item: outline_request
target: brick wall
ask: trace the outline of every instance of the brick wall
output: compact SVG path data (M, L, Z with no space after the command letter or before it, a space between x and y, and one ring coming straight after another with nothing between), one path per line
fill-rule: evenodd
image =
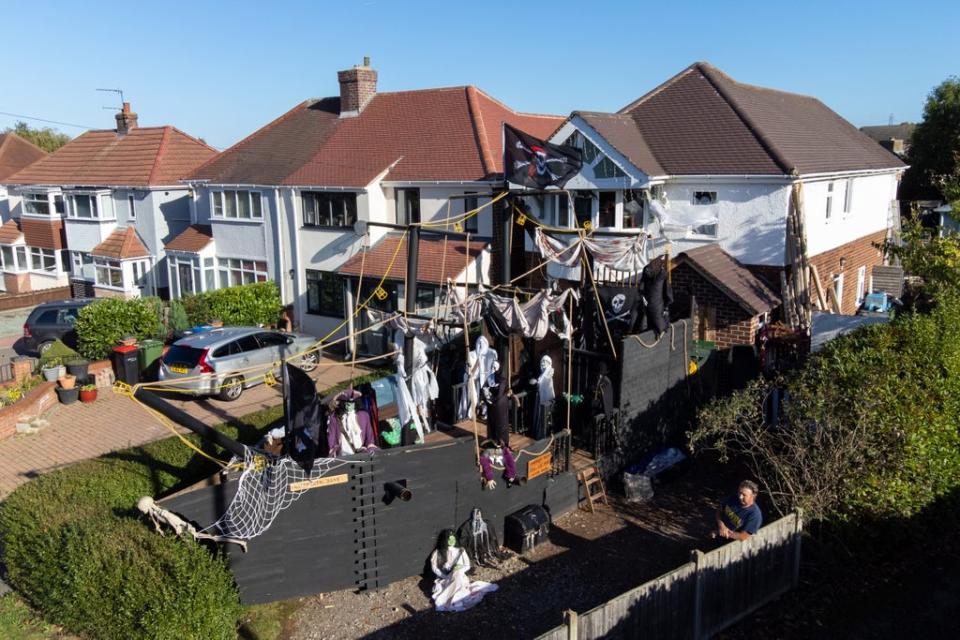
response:
M360 112L376 94L377 80L377 71L368 67L356 67L348 70L338 72L338 79L340 84L341 112Z
M716 314L716 345L719 350L738 345L752 345L758 328L758 317L750 314L739 304L685 263L680 263L673 268L672 275L675 303L672 309L672 315L688 315L690 311L690 297L694 297L698 305L712 307ZM693 325L693 337L697 338L700 334L699 318L695 314L692 319Z
M5 310L33 307L44 302L68 299L72 297L71 292L69 287L58 287L60 288L45 289L37 291L30 291L22 293L14 293L12 292L8 295L0 295L0 311ZM18 275L26 275L29 281L29 274L5 274L5 276Z
M816 266L826 296L826 289L833 287L833 278L840 273L844 273L841 307L841 312L845 314L856 314L857 277L858 269L862 266L866 267L865 291L869 291L871 266L883 264L883 256L881 251L875 247L874 243L882 243L886 236L886 229L860 238L810 258L810 263ZM815 289L810 295L816 296Z
M10 294L18 294L32 291L32 286L31 279L29 273L4 273L4 283L6 292Z
M14 404L0 409L0 439L5 439L12 436L16 433L16 424L22 417L27 416L38 417L58 401L55 390L56 382L42 382L22 399Z

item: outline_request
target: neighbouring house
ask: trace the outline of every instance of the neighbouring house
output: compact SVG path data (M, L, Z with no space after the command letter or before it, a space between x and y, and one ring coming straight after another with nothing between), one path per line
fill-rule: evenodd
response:
M191 189L179 180L216 154L216 150L171 126L138 127L138 117L127 102L116 116L117 129L88 131L40 160L2 180L11 193L11 219L0 233L0 251L16 256L9 264L4 260L5 281L16 279L20 291L70 285L75 295L109 297L166 296L169 287L164 244L191 225ZM12 222L21 233L15 239Z
M46 152L13 132L0 134L0 225L0 266L3 270L3 277L0 281L0 290L11 293L19 293L29 282L30 255L27 248L20 223L11 217L11 197L5 184L7 178L46 156Z
M594 228L650 234L649 249L651 256L670 251L672 255L716 243L730 256L762 279L782 298L781 275L788 281L801 271L811 291L817 278L826 305L853 314L870 288L869 271L884 260L877 246L899 224L895 190L906 165L815 98L740 83L705 62L692 65L616 113L573 112L551 136L550 141L579 147L584 153L584 169L566 184L566 193L527 199L533 211L549 224L570 227L589 221ZM810 299L820 304L820 297L810 292ZM807 263L816 269L793 268Z
M517 113L473 86L390 92L377 92L377 73L365 59L364 64L337 73L341 95L305 101L192 172L185 181L197 190L191 228L167 245L168 253L184 263L179 293L265 279L277 280L284 302L294 304L294 320L302 330L322 337L337 328L336 336L355 329L352 313L362 262L364 287L375 285L384 275L387 299L378 305L392 310L403 297L405 254L389 267L381 258L393 254L398 240L389 229L366 223L407 224L459 215L490 202L492 191L502 185L502 123L507 122L543 139L563 121L561 117ZM471 250L449 248L450 264L443 274L459 280L469 270L471 282L487 281L488 245L493 234L491 206L464 222L463 230L472 234ZM418 299L438 301L442 281L419 278ZM419 259L443 263L442 244L424 237ZM382 343L381 338L370 337L364 344ZM361 252L365 243L369 248L365 262Z
M860 128L861 131L889 151L901 158L905 158L909 151L911 139L914 131L916 127L915 123L903 122L896 125L892 124L888 125L866 126Z

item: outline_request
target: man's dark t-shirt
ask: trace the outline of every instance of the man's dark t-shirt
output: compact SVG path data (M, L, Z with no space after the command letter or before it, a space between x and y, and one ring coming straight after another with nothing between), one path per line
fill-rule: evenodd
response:
M732 495L725 499L721 505L721 519L728 528L735 532L746 532L752 535L756 533L762 524L762 514L757 504L755 503L749 507L740 506L738 495Z

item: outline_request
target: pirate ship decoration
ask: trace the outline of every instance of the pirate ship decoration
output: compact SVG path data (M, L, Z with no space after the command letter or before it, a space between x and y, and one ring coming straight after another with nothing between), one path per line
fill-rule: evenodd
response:
M534 290L516 286L531 271L511 279L509 251L501 246L500 284L490 287L447 282L443 316L418 316L414 287L407 287L406 313L389 314L366 308L370 297L353 311L368 313L369 325L394 332L396 374L320 399L312 379L290 363L304 354L290 354L283 369L285 420L256 446L245 446L207 427L154 394L160 385L146 384L135 389L134 398L227 450L234 456L214 478L157 501L144 499L142 509L157 523L222 545L245 603L257 603L346 588L375 589L423 571L425 559L437 554L438 532L460 531L459 539L443 546L467 551L475 565L499 561L505 517L530 505L540 505L554 518L576 507L581 494L571 461L571 423L579 403L571 385L574 342L586 350L602 350L615 360L619 339L646 321L659 334L664 333L669 292L664 263L649 263L645 234L591 234L588 229L553 229L526 215L517 196L548 187L559 188L580 169L579 150L552 145L505 126L505 159L508 183L525 189L492 194L490 203L458 217L401 227L406 237L408 282L416 282L417 251L420 236L461 237L466 234L447 230L485 207L500 203L504 228L525 227L546 264L579 271L578 281ZM631 286L604 287L593 281L591 261L636 277ZM612 411L611 383L605 374L597 376L599 404L583 403L588 410ZM639 302L644 294L651 303L641 315ZM321 350L334 343L321 340L312 349ZM450 385L436 383L440 372Z

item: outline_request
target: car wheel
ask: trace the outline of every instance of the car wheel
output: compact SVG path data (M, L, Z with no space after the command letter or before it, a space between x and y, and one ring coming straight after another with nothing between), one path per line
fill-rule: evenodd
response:
M319 354L315 351L313 351L303 355L300 359L299 367L306 372L310 372L317 368L319 364L320 358Z
M232 402L240 398L243 392L243 379L237 375L224 380L220 387L219 398L224 401Z
M37 349L38 353L42 356L45 352L53 346L54 342L52 341L44 341L38 345Z

